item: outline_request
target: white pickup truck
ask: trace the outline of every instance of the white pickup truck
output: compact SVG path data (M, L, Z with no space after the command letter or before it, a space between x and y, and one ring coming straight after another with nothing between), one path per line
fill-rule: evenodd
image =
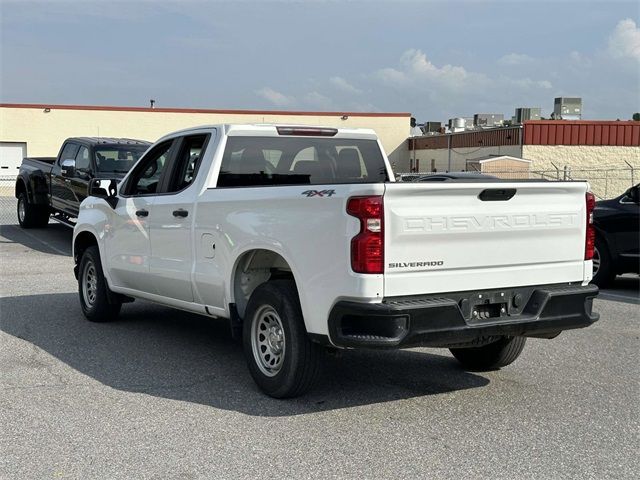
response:
M469 369L495 369L512 363L522 351L526 337L554 338L563 330L589 326L598 319L591 305L599 290L589 283L592 273L593 238L592 211L595 202L586 182L447 180L438 182L396 183L388 161L373 130L258 125L221 125L187 129L167 135L152 146L121 181L93 180L74 229L73 252L82 310L90 321L107 321L116 318L123 303L139 298L207 316L230 319L233 334L242 336L248 367L256 383L267 394L277 398L297 396L309 388L319 368L323 348L399 348L421 346L448 348Z

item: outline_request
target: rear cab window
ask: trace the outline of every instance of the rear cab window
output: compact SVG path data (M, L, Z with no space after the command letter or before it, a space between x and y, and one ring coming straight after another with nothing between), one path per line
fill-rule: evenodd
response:
M105 173L127 173L147 149L147 145L123 145L118 144L114 145L100 145L95 147L95 159L98 172Z
M381 183L389 180L383 156L377 141L372 139L314 138L284 136L274 137L229 136L224 152L217 187L231 187L309 185L363 183Z

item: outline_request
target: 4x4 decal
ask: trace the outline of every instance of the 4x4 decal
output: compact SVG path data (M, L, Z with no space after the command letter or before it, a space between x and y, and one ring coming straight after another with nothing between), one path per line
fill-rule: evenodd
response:
M335 195L335 190L324 190L320 191L316 190L308 190L303 192L302 191L301 195L305 195L307 197L313 197L317 196L322 197L331 197L334 193Z

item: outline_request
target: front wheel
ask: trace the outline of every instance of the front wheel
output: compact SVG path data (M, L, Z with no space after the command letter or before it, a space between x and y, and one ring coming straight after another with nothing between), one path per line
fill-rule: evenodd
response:
M122 303L109 289L101 265L99 251L97 246L91 246L84 251L80 260L78 280L80 301L83 313L88 320L94 322L106 322L116 319L119 314Z
M497 341L480 347L460 348L451 348L450 350L454 357L467 369L478 371L499 369L512 363L519 357L526 343L526 337L504 337Z
M318 373L320 360L320 347L309 339L305 327L294 281L286 280L274 280L258 286L252 295L248 303L243 324L243 347L249 370L255 382L267 395L277 398L289 398L301 395L311 387Z

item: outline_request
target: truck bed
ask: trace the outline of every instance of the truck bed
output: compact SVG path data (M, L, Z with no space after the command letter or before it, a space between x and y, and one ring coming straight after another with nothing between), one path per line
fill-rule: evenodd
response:
M46 171L50 171L52 167L56 160L56 157L25 157L23 160L22 165L28 165L35 168L43 169Z

